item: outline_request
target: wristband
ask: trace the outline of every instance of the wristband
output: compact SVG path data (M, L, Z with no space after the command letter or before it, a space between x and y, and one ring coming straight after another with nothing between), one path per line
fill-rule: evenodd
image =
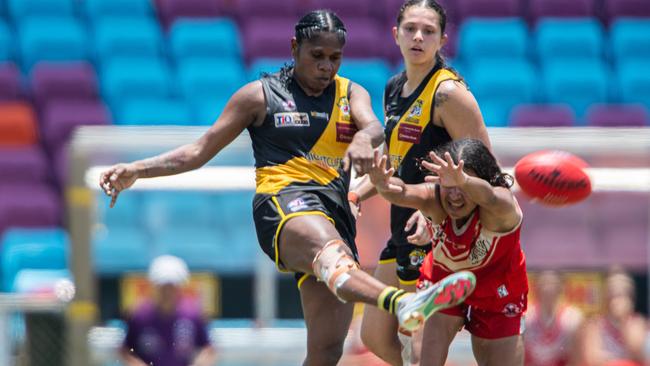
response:
M360 198L358 193L351 191L349 191L347 195L348 201L352 203L359 209L360 209Z

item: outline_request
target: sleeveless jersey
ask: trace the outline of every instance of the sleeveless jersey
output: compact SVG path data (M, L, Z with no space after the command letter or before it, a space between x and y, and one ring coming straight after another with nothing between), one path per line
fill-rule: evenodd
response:
M622 331L617 327L608 319L603 317L597 320L600 329L600 333L603 351L606 353L609 360L620 360L635 359L626 348L624 337Z
M535 308L526 315L526 331L524 339L525 343L525 357L527 366L565 366L569 362L571 353L577 350L571 349L572 339L576 330L576 325L574 320L577 315L577 310L568 306L562 306L558 310L550 324L546 324L541 318Z
M286 86L275 73L261 78L266 102L266 115L261 126L248 126L254 152L256 171L256 193L272 194L298 187L302 190L309 189L331 189L347 191L349 180L349 173L344 173L341 167L344 154L358 128L351 122L349 98L350 81L336 75L333 81L319 97L307 96L292 77Z
M401 91L407 80L405 71L389 79L386 87L384 97L386 120L385 133L390 161L392 166L396 171L395 175L408 184L414 184L423 183L425 174L419 168L418 160L426 156L428 152L451 140L450 136L445 129L437 126L433 123L435 94L441 82L448 80L459 80L458 76L448 69L434 67L411 95L405 98L401 97ZM409 234L403 230L405 223L415 210L391 204L391 239L397 243L408 243L406 238Z
M477 285L475 291L466 299L465 303L487 311L503 312L507 315L525 312L526 301L523 301L528 291L528 286L524 254L520 246L520 234L521 222L512 231L505 233L496 233L483 228L479 219L479 211L477 208L461 228L457 228L454 220L448 217L440 224L433 227L432 250L426 257L422 267L420 281L427 281L436 282L448 275L463 270L473 271L477 278Z

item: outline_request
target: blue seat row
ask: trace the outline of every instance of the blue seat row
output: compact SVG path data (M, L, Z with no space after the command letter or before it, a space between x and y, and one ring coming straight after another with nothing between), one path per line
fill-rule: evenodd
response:
M84 16L93 21L102 17L119 15L120 16L139 16L143 17L152 16L154 12L151 0L85 0L81 1L71 0L4 0L0 2L0 10L8 12L8 17L17 23L28 17L46 15L61 17L67 17Z
M457 61L453 64L461 73L475 94L489 126L505 125L509 111L519 103L567 103L574 109L578 116L582 117L589 106L596 103L640 103L650 107L650 82L647 71L650 60L631 60L619 63L613 68L599 59L559 59L550 61L538 66L527 59L507 58L487 58L465 63ZM213 123L234 91L246 82L246 73L240 63L225 59L189 59L178 65L176 78L168 65L158 58L115 59L105 65L100 75L104 96L113 110L115 124L161 124L204 125ZM381 117L383 88L391 72L384 60L346 60L339 73L352 79L367 88L371 96L376 114ZM252 65L248 78L258 77L263 71L274 72L283 64L284 60L262 60Z
M251 227L239 227L236 234L225 231L221 228L206 226L166 227L154 232L150 232L135 226L124 226L115 228L110 228L96 234L92 243L93 247L93 262L96 272L100 275L118 275L128 271L137 272L146 271L151 260L157 256L167 254L178 256L186 261L192 271L209 271L219 273L240 273L249 272L253 270L258 251L257 244L257 239Z
M650 109L650 78L646 71L650 66L650 60L621 62L616 69L610 69L607 64L597 59L578 59L556 60L545 63L539 68L525 59L486 59L466 65L457 63L478 101L487 124L493 126L506 126L511 109L519 104L541 103L552 104L568 104L581 120L588 108L593 104L606 103L643 104Z
M616 63L632 59L647 59L650 55L650 38L646 36L650 31L650 19L617 19L612 23L608 36L601 22L594 18L574 18L570 19L548 18L540 20L531 35L524 20L519 18L476 19L468 19L460 28L458 48L459 57L465 60L476 60L484 58L536 58L541 62L558 59L577 58L601 59L609 55Z
M223 59L233 59L241 63L242 57L239 31L233 20L224 18L216 18L204 20L180 20L171 27L168 37L164 35L157 20L152 17L118 16L107 16L97 20L90 28L78 18L56 16L48 14L27 17L16 24L16 32L8 23L0 21L0 61L18 60L25 71L29 71L37 61L67 61L94 60L98 66L114 58L129 57L170 57L174 62L186 59L199 57Z
M13 291L17 290L34 291L47 290L46 286L51 286L56 278L69 278L68 264L69 246L69 239L67 233L62 228L44 228L42 229L9 229L4 232L0 244L0 267L2 291Z

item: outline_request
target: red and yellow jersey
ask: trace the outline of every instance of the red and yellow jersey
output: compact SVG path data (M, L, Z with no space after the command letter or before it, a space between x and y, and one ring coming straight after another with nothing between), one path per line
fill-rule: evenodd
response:
M420 285L424 285L425 281L436 282L452 273L464 270L472 271L477 276L477 285L475 290L464 303L489 311L506 312L521 312L525 310L526 302L521 300L528 292L525 257L520 245L520 223L511 231L504 233L496 233L483 228L480 222L478 208L462 226L457 227L455 220L448 217L440 224L433 226L432 250L427 256L421 268Z

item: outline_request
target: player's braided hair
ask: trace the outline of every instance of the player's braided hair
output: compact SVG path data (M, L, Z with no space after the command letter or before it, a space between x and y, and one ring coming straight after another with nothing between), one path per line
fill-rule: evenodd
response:
M305 40L310 40L316 37L322 32L328 32L335 33L342 45L346 43L346 35L347 31L342 21L333 11L320 9L308 13L301 18L295 26L295 37L299 46ZM279 77L282 83L286 85L290 82L292 76L294 63L287 63L281 68Z
M513 177L509 174L502 172L494 156L481 140L473 139L462 139L449 142L441 146L435 150L436 154L444 159L444 153L449 152L455 164L463 160L465 169L471 169L480 178L488 182L493 186L500 186L505 188L509 188L513 185L514 181Z

